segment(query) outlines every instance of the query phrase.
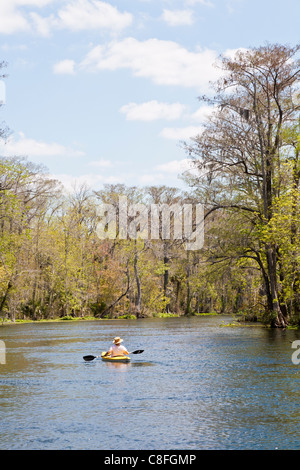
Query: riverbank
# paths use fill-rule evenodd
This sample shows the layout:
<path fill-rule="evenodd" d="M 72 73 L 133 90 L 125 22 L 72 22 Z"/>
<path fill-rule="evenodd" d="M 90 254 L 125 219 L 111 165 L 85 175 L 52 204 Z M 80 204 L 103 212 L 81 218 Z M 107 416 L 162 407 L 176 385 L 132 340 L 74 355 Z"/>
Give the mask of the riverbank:
<path fill-rule="evenodd" d="M 50 319 L 39 319 L 35 320 L 31 319 L 17 319 L 14 321 L 7 319 L 1 320 L 0 326 L 30 324 L 55 323 L 84 322 L 99 321 L 132 320 L 161 319 L 165 319 L 195 317 L 209 317 L 216 316 L 221 318 L 224 317 L 230 317 L 232 321 L 228 322 L 221 321 L 220 327 L 238 328 L 248 326 L 258 326 L 266 328 L 271 328 L 270 325 L 267 325 L 260 321 L 245 320 L 243 316 L 239 317 L 232 314 L 228 314 L 224 313 L 220 314 L 214 312 L 210 313 L 198 313 L 189 315 L 169 314 L 171 313 L 166 314 L 154 315 L 151 317 L 146 317 L 138 318 L 134 315 L 125 315 L 113 318 L 103 317 L 105 318 L 98 318 L 93 316 L 75 317 L 70 316 Z M 300 330 L 300 325 L 288 325 L 285 329 L 292 330 Z"/>
<path fill-rule="evenodd" d="M 138 318 L 134 315 L 123 315 L 113 318 L 103 317 L 105 318 L 99 318 L 92 316 L 75 317 L 69 316 L 59 317 L 51 319 L 39 319 L 35 320 L 31 319 L 17 319 L 13 321 L 9 319 L 2 319 L 0 325 L 13 325 L 29 323 L 48 323 L 65 322 L 90 321 L 113 320 L 142 320 L 145 318 Z M 187 317 L 184 315 L 175 314 L 167 313 L 163 313 L 159 314 L 156 314 L 151 317 L 144 317 L 147 318 L 174 318 Z M 224 314 L 219 314 L 215 312 L 209 313 L 196 313 L 189 316 L 224 316 Z"/>

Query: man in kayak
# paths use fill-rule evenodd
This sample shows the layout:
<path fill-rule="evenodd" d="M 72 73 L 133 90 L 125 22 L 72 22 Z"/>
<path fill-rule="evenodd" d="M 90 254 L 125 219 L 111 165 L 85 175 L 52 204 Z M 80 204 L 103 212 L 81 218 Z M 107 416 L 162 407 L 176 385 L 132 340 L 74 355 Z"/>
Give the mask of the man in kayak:
<path fill-rule="evenodd" d="M 125 346 L 121 345 L 121 344 L 123 341 L 124 340 L 119 337 L 115 337 L 113 341 L 113 344 L 105 354 L 104 357 L 107 356 L 113 357 L 118 356 L 122 356 L 129 355 L 129 353 L 126 348 Z"/>

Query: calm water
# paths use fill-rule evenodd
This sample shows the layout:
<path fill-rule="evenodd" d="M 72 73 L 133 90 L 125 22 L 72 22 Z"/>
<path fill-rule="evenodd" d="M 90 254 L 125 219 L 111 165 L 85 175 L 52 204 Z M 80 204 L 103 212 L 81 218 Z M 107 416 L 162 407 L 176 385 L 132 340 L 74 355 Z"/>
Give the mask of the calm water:
<path fill-rule="evenodd" d="M 300 339 L 300 331 L 272 331 L 256 326 L 237 328 L 221 328 L 231 319 L 222 317 L 198 317 L 194 318 L 154 319 L 136 321 L 112 321 L 11 325 L 0 327 L 0 338 L 6 344 L 6 364 L 0 364 L 0 449 L 82 449 L 129 450 L 264 449 L 300 449 L 300 366 L 292 363 L 291 341 Z M 132 356 L 132 364 L 105 364 L 99 359 L 87 364 L 81 357 L 86 354 L 97 354 L 108 347 L 115 335 L 121 336 L 129 350 L 145 349 L 144 354 Z"/>

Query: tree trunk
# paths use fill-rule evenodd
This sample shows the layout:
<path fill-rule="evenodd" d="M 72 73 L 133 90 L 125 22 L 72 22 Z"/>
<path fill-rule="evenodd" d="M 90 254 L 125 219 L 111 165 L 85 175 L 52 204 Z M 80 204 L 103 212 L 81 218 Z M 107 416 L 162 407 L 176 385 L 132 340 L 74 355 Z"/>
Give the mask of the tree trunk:
<path fill-rule="evenodd" d="M 279 295 L 277 281 L 277 259 L 275 247 L 271 247 L 269 243 L 266 248 L 267 263 L 268 269 L 269 284 L 270 288 L 271 299 L 272 303 L 269 307 L 271 316 L 271 326 L 274 327 L 286 328 L 287 324 L 286 312 L 284 310 L 280 305 L 279 300 Z"/>
<path fill-rule="evenodd" d="M 12 282 L 10 281 L 9 280 L 7 287 L 7 288 L 3 297 L 0 304 L 0 317 L 2 313 L 6 302 L 8 298 L 9 292 L 9 291 L 13 286 Z"/>
<path fill-rule="evenodd" d="M 191 301 L 190 282 L 190 270 L 189 255 L 189 251 L 187 251 L 187 271 L 186 269 L 187 275 L 187 289 L 186 300 L 186 304 L 185 315 L 189 315 L 191 312 Z"/>
<path fill-rule="evenodd" d="M 165 268 L 163 278 L 163 289 L 165 298 L 167 298 L 168 294 L 169 273 L 169 267 L 168 269 L 167 265 L 169 261 L 169 258 L 166 253 L 164 256 L 164 262 Z M 165 312 L 168 313 L 170 312 L 170 304 L 168 303 L 165 308 Z"/>
<path fill-rule="evenodd" d="M 137 288 L 137 295 L 136 299 L 135 308 L 136 317 L 139 318 L 141 313 L 141 287 L 140 278 L 139 276 L 137 264 L 138 260 L 138 256 L 137 251 L 135 251 L 134 264 L 134 269 L 135 277 Z"/>

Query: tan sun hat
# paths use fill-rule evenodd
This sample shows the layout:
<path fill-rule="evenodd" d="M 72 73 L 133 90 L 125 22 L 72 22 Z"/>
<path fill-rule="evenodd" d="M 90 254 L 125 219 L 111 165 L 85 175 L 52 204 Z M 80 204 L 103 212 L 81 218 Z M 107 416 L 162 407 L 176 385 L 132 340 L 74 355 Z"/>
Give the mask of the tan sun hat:
<path fill-rule="evenodd" d="M 113 343 L 117 345 L 121 343 L 122 342 L 124 342 L 122 341 L 124 340 L 119 337 L 115 337 L 113 341 Z"/>

